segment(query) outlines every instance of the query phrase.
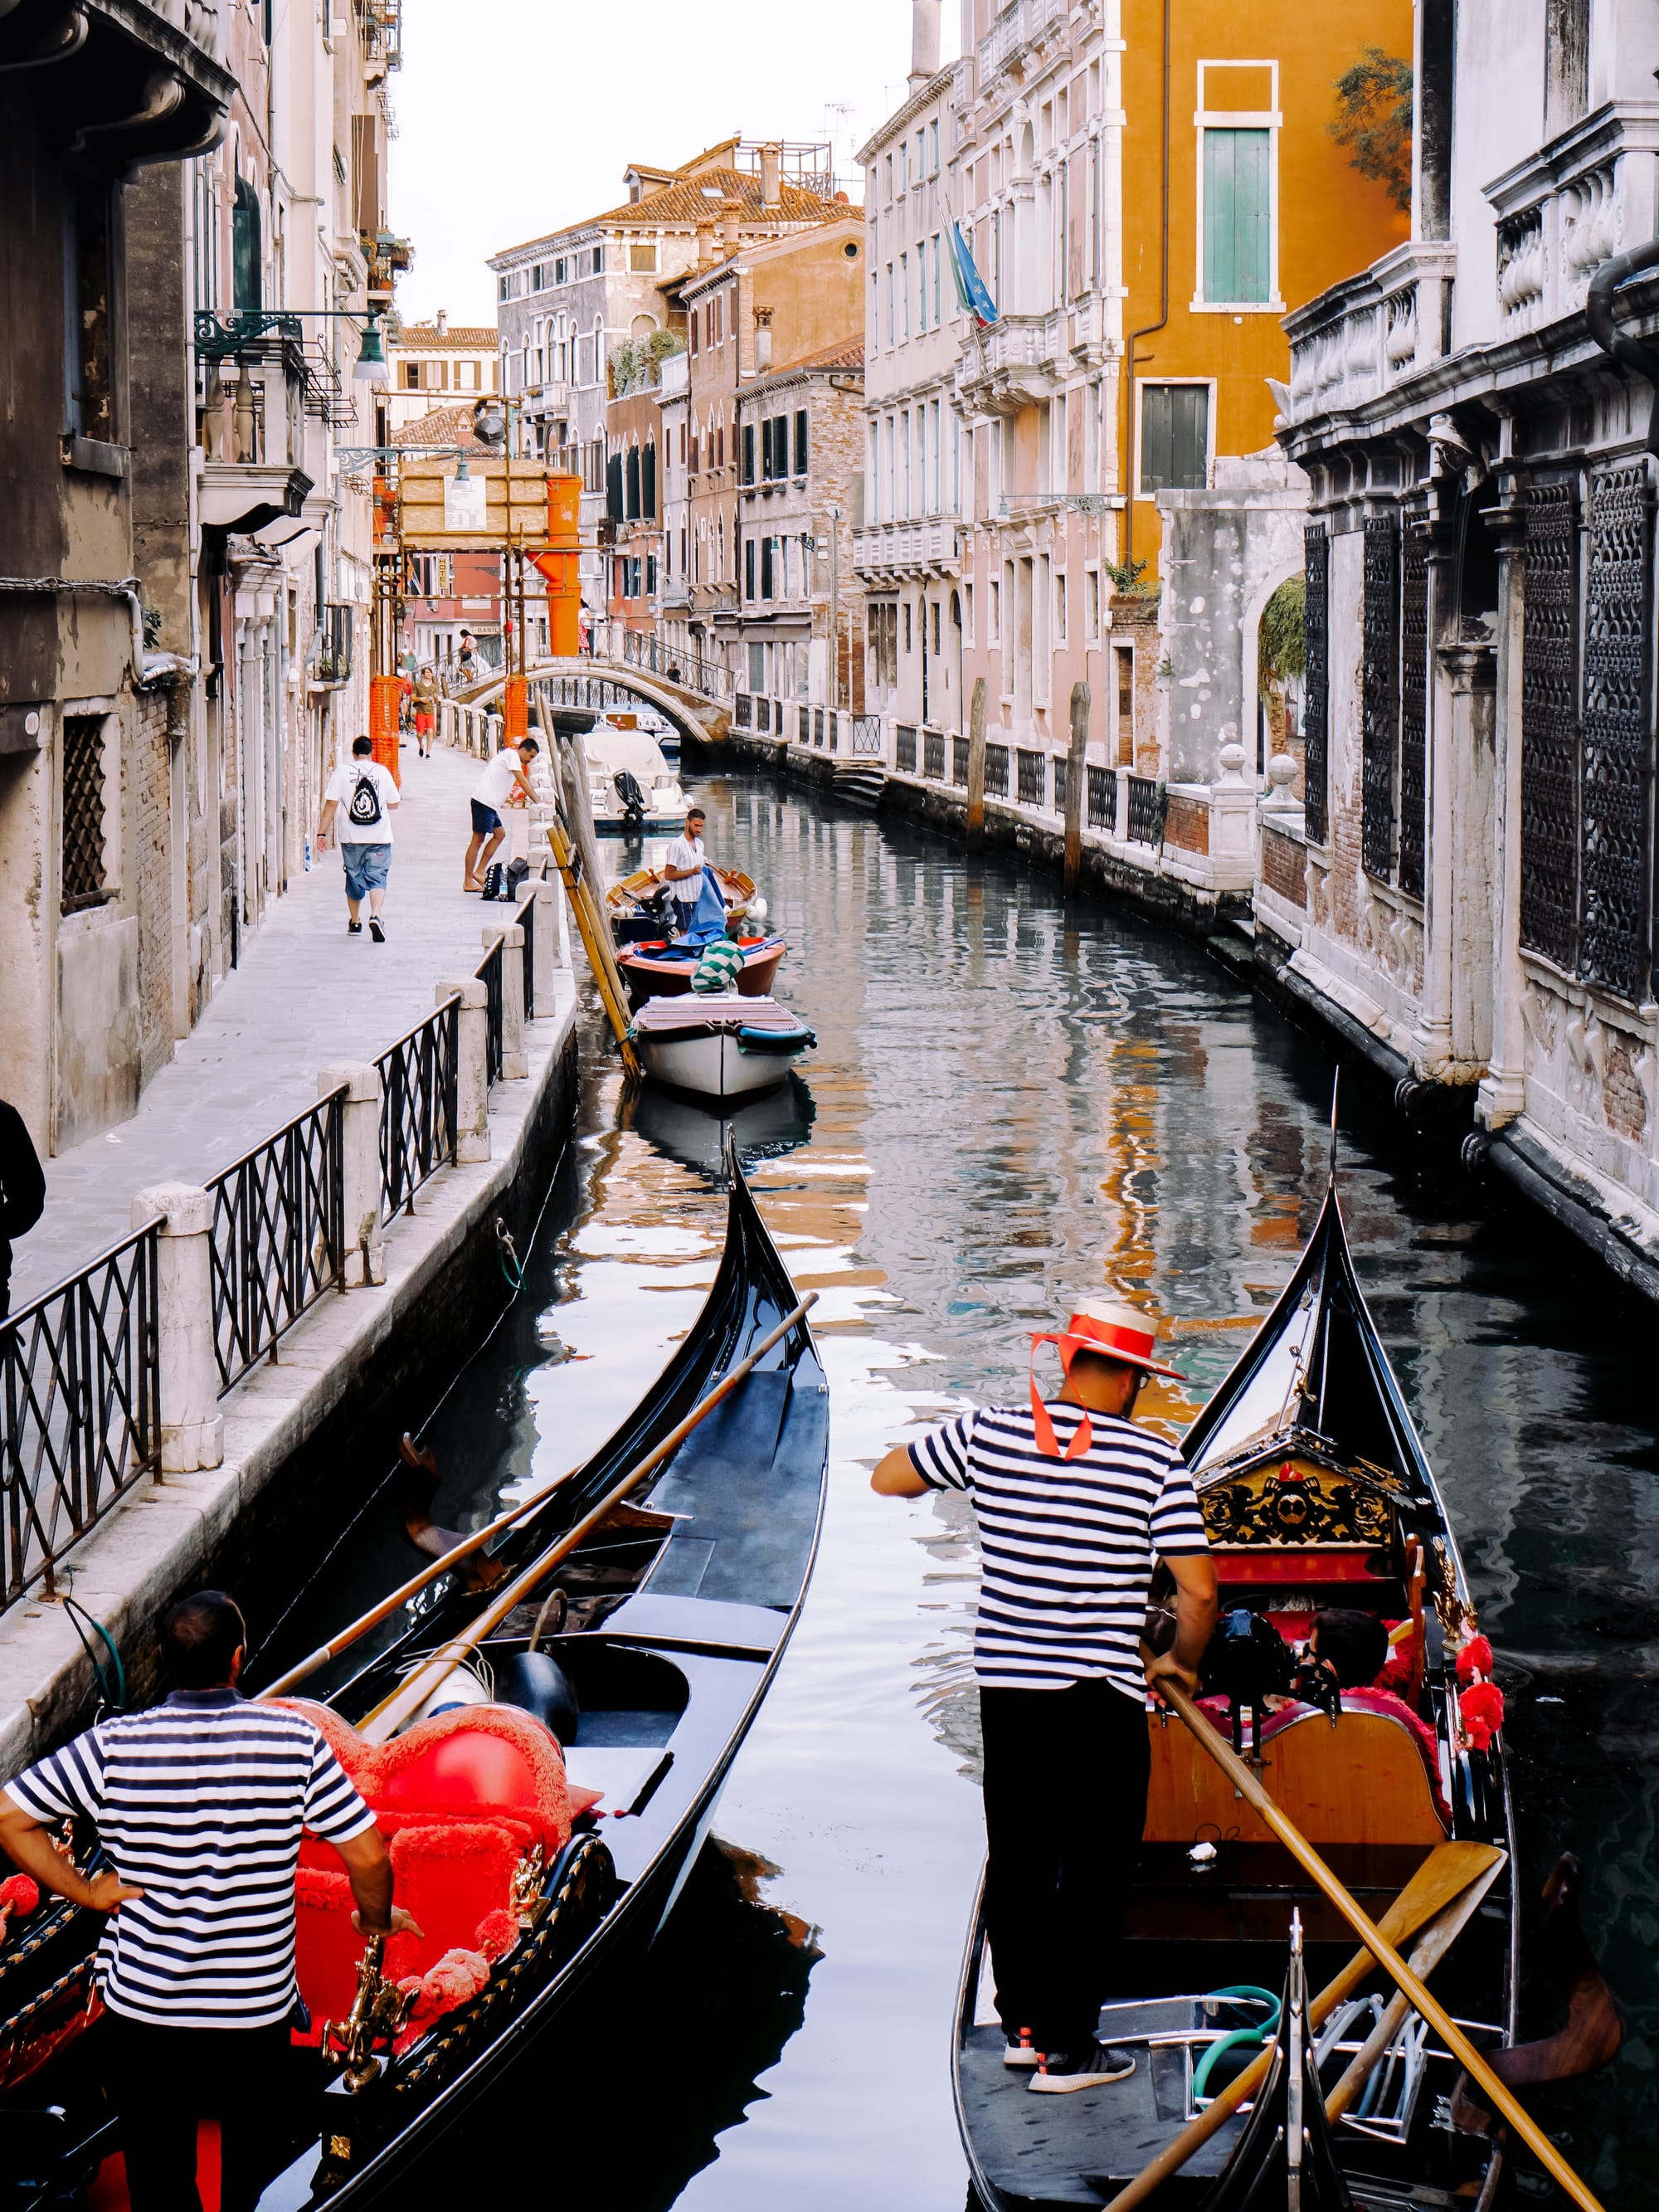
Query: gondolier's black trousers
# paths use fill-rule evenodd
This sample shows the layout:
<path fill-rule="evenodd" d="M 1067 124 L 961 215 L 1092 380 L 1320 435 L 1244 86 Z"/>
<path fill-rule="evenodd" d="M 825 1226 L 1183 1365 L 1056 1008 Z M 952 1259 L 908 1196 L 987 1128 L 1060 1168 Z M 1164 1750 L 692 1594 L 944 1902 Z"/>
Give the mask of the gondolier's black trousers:
<path fill-rule="evenodd" d="M 1104 1680 L 1092 1679 L 1055 1690 L 981 1689 L 984 1805 L 988 1844 L 986 1905 L 999 2014 L 1011 2038 L 1027 2027 L 1038 2051 L 1073 2053 L 1095 2034 L 1100 2007 L 1110 1991 L 1124 1906 L 1144 1829 L 1150 1768 L 1150 1735 L 1144 1706 Z"/>
<path fill-rule="evenodd" d="M 291 2037 L 287 2022 L 261 2028 L 160 2028 L 109 2012 L 101 2025 L 106 2087 L 119 2118 L 131 2212 L 201 2212 L 196 2183 L 198 2118 L 220 2121 L 222 2212 L 249 2212 L 285 2162 Z"/>

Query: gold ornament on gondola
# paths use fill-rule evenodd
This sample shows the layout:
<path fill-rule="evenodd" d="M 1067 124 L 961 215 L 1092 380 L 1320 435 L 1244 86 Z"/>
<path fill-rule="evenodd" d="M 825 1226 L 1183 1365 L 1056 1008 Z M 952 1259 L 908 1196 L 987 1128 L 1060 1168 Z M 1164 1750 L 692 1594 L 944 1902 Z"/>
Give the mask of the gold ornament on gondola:
<path fill-rule="evenodd" d="M 370 1936 L 358 1969 L 358 1990 L 350 2014 L 344 2021 L 328 2021 L 324 2027 L 321 2041 L 324 2051 L 342 2063 L 347 2088 L 356 2094 L 372 2085 L 384 2070 L 385 2060 L 375 2052 L 376 2043 L 392 2043 L 407 2022 L 413 1996 L 385 1979 L 382 1969 L 386 1936 Z"/>

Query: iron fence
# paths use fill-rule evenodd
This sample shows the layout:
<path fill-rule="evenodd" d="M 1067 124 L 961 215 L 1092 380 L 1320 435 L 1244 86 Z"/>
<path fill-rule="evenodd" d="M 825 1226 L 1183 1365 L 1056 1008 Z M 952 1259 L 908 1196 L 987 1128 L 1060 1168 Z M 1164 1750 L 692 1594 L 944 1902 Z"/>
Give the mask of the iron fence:
<path fill-rule="evenodd" d="M 1039 808 L 1044 805 L 1046 796 L 1046 757 L 1042 753 L 1020 749 L 1018 753 L 1017 769 L 1018 781 L 1018 796 L 1020 803 Z"/>
<path fill-rule="evenodd" d="M 930 780 L 943 781 L 945 771 L 945 739 L 943 732 L 926 729 L 923 733 L 924 761 L 924 774 Z"/>
<path fill-rule="evenodd" d="M 1069 784 L 1069 763 L 1066 757 L 1055 757 L 1053 763 L 1054 811 L 1063 814 L 1066 809 Z"/>
<path fill-rule="evenodd" d="M 486 1085 L 492 1089 L 501 1078 L 504 1049 L 504 988 L 503 974 L 505 939 L 497 939 L 474 973 L 486 986 Z"/>
<path fill-rule="evenodd" d="M 952 770 L 951 780 L 954 786 L 965 787 L 969 781 L 970 744 L 969 738 L 956 736 L 952 741 Z"/>
<path fill-rule="evenodd" d="M 756 694 L 754 701 L 756 714 L 756 727 L 759 732 L 770 734 L 772 702 L 768 696 Z"/>
<path fill-rule="evenodd" d="M 523 1018 L 527 1022 L 535 1019 L 535 967 L 536 900 L 532 892 L 515 910 L 514 920 L 523 931 Z"/>
<path fill-rule="evenodd" d="M 1165 808 L 1165 788 L 1155 780 L 1132 775 L 1128 777 L 1127 836 L 1129 842 L 1157 847 L 1162 844 Z"/>
<path fill-rule="evenodd" d="M 210 1249 L 214 1341 L 223 1395 L 265 1355 L 274 1360 L 281 1335 L 330 1288 L 343 1289 L 343 1092 L 337 1092 L 290 1122 L 204 1186 L 214 1202 Z"/>
<path fill-rule="evenodd" d="M 896 763 L 899 772 L 915 774 L 917 763 L 917 731 L 913 726 L 897 725 L 896 728 Z"/>
<path fill-rule="evenodd" d="M 389 1048 L 376 1062 L 381 1086 L 380 1151 L 382 1185 L 382 1219 L 388 1221 L 400 1211 L 412 1212 L 414 1195 L 435 1172 L 455 1159 L 458 1106 L 459 997 L 453 997 Z"/>
<path fill-rule="evenodd" d="M 753 726 L 753 695 L 740 691 L 736 695 L 734 702 L 734 721 L 737 727 L 749 728 Z"/>
<path fill-rule="evenodd" d="M 1115 776 L 1112 769 L 1090 765 L 1087 770 L 1086 811 L 1088 826 L 1112 831 L 1115 825 Z"/>
<path fill-rule="evenodd" d="M 1008 794 L 1010 759 L 1007 745 L 988 744 L 985 749 L 985 790 L 987 793 L 1006 798 Z"/>
<path fill-rule="evenodd" d="M 161 1446 L 157 1329 L 158 1223 L 150 1223 L 0 1324 L 0 1607 L 10 1605 L 43 1577 L 51 1588 L 56 1563 L 142 1476 L 159 1467 Z"/>
<path fill-rule="evenodd" d="M 884 744 L 879 715 L 865 714 L 852 716 L 852 753 L 854 757 L 884 757 Z"/>

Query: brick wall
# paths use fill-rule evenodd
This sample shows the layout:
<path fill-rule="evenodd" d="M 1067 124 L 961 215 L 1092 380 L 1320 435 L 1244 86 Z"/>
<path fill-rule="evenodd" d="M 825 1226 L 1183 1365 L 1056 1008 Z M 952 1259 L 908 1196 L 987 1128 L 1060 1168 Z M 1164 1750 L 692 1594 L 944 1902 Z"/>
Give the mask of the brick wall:
<path fill-rule="evenodd" d="M 158 690 L 139 694 L 135 726 L 133 769 L 135 906 L 138 925 L 137 959 L 141 1081 L 145 1085 L 172 1056 L 172 902 L 168 720 L 169 693 Z"/>
<path fill-rule="evenodd" d="M 1305 854 L 1304 845 L 1264 824 L 1261 835 L 1261 870 L 1263 884 L 1287 902 L 1304 910 L 1307 900 Z"/>
<path fill-rule="evenodd" d="M 1173 792 L 1167 798 L 1164 836 L 1164 845 L 1205 855 L 1209 850 L 1209 814 L 1207 805 L 1200 800 Z"/>

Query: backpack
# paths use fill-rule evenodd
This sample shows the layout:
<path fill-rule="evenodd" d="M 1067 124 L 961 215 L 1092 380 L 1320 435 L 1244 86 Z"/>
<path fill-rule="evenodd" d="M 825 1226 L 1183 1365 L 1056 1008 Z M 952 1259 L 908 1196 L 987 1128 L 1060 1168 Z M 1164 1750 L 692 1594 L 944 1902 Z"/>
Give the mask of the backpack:
<path fill-rule="evenodd" d="M 382 821 L 382 809 L 374 778 L 366 774 L 361 774 L 347 806 L 348 818 L 357 827 L 371 826 Z"/>
<path fill-rule="evenodd" d="M 486 867 L 482 896 L 485 901 L 498 901 L 503 896 L 504 872 L 501 862 L 492 862 Z"/>

